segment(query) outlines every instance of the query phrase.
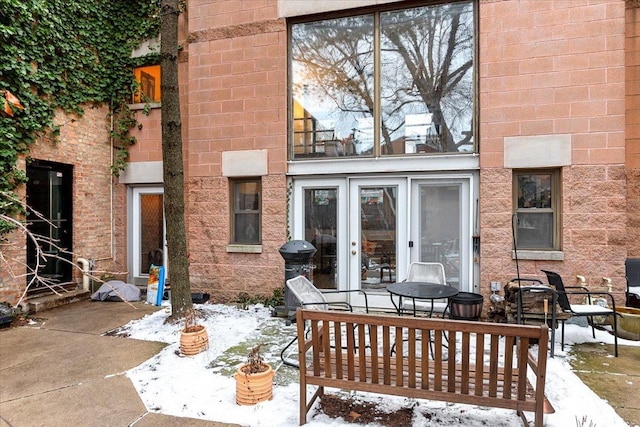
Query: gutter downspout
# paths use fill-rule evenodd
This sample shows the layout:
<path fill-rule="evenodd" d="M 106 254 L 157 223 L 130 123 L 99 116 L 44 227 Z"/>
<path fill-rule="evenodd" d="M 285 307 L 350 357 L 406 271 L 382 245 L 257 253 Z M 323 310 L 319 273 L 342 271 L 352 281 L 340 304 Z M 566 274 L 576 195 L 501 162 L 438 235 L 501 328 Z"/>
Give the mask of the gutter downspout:
<path fill-rule="evenodd" d="M 77 263 L 81 264 L 82 269 L 83 273 L 82 283 L 82 289 L 86 291 L 89 291 L 90 273 L 90 261 L 84 258 L 78 258 Z"/>

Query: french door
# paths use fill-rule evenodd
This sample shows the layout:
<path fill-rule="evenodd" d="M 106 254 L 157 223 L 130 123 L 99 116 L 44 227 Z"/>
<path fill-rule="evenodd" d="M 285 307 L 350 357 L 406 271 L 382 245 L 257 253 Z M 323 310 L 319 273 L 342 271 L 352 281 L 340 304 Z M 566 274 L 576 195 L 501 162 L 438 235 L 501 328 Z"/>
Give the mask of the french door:
<path fill-rule="evenodd" d="M 345 268 L 347 261 L 345 255 L 347 248 L 345 235 L 347 227 L 346 218 L 346 181 L 342 179 L 323 179 L 321 180 L 297 180 L 294 188 L 293 203 L 293 231 L 294 238 L 308 241 L 314 245 L 316 252 L 311 261 L 312 265 L 310 276 L 316 287 L 323 289 L 346 289 L 347 277 Z"/>
<path fill-rule="evenodd" d="M 445 268 L 447 282 L 461 290 L 471 289 L 472 262 L 471 249 L 471 227 L 473 215 L 470 191 L 471 177 L 433 178 L 378 177 L 366 178 L 295 179 L 292 201 L 292 238 L 305 240 L 313 244 L 317 251 L 312 260 L 311 279 L 319 289 L 360 290 L 366 292 L 369 306 L 379 308 L 392 308 L 386 285 L 406 279 L 409 264 L 414 261 L 441 262 Z M 348 300 L 353 305 L 364 306 L 364 297 L 357 293 L 343 294 L 327 294 L 328 299 Z"/>
<path fill-rule="evenodd" d="M 433 262 L 441 263 L 444 267 L 446 280 L 448 284 L 457 288 L 462 291 L 473 291 L 471 246 L 472 220 L 475 216 L 472 211 L 470 184 L 470 179 L 466 178 L 423 179 L 413 180 L 411 186 L 411 230 L 409 243 L 410 249 L 410 261 Z"/>
<path fill-rule="evenodd" d="M 136 285 L 147 285 L 150 265 L 167 265 L 166 260 L 167 253 L 166 246 L 164 213 L 163 208 L 163 187 L 135 187 L 132 191 L 131 236 L 131 270 L 133 274 L 133 280 Z"/>
<path fill-rule="evenodd" d="M 367 292 L 369 305 L 376 307 L 387 307 L 391 302 L 385 286 L 398 280 L 398 267 L 405 268 L 407 257 L 407 178 L 360 178 L 349 180 L 349 223 L 348 244 L 349 270 L 348 289 L 359 289 Z M 364 298 L 354 292 L 351 296 L 353 305 L 363 305 Z"/>

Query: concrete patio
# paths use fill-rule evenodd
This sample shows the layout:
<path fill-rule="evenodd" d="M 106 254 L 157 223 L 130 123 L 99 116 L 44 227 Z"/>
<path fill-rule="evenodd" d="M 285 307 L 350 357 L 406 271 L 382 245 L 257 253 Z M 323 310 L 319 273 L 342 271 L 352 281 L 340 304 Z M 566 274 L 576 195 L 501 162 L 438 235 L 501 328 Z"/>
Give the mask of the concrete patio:
<path fill-rule="evenodd" d="M 148 412 L 125 372 L 157 354 L 166 345 L 161 343 L 105 336 L 107 332 L 157 310 L 157 307 L 138 302 L 131 306 L 124 303 L 99 303 L 86 300 L 36 313 L 33 317 L 38 320 L 35 325 L 0 330 L 0 427 L 93 425 L 97 426 L 226 426 L 230 425 L 194 419 L 174 417 Z"/>

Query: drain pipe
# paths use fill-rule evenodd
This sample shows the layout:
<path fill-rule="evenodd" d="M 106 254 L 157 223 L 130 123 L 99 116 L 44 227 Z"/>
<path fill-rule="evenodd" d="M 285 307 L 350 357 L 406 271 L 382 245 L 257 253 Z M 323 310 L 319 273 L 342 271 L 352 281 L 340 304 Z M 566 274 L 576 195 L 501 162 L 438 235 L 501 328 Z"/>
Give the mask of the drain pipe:
<path fill-rule="evenodd" d="M 81 264 L 82 269 L 83 273 L 82 283 L 82 289 L 86 291 L 90 291 L 89 286 L 90 276 L 89 278 L 90 270 L 90 261 L 84 258 L 78 258 L 77 263 Z"/>

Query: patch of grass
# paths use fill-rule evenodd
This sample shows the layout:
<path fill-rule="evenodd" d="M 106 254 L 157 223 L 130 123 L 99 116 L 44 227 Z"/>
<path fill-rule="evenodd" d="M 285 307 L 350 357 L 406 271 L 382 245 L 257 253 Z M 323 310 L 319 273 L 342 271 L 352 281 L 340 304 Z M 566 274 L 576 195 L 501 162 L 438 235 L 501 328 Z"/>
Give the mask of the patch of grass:
<path fill-rule="evenodd" d="M 240 304 L 245 308 L 250 305 L 261 304 L 267 307 L 275 307 L 280 305 L 284 305 L 284 287 L 280 287 L 273 290 L 272 296 L 258 295 L 250 296 L 248 293 L 242 292 L 235 298 L 233 302 Z"/>

